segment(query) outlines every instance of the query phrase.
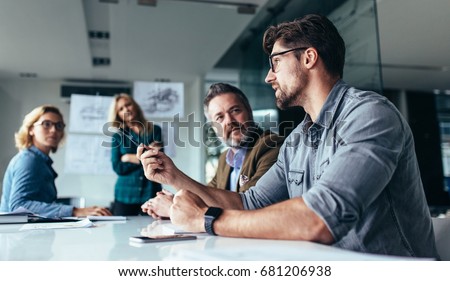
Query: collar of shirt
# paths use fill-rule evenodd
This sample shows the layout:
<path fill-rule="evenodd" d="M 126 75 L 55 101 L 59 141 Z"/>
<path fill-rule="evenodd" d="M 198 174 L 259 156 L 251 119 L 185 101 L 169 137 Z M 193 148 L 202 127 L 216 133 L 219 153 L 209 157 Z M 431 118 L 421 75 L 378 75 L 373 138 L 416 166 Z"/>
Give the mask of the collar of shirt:
<path fill-rule="evenodd" d="M 36 147 L 34 145 L 30 147 L 29 146 L 29 150 L 38 156 L 44 159 L 47 163 L 47 164 L 51 165 L 53 164 L 53 160 L 47 155 L 40 150 Z"/>
<path fill-rule="evenodd" d="M 306 133 L 312 125 L 316 124 L 322 127 L 329 128 L 331 124 L 339 104 L 345 93 L 349 87 L 343 80 L 338 80 L 331 90 L 317 118 L 316 122 L 313 123 L 309 114 L 306 114 L 303 121 L 304 127 L 303 125 L 302 131 Z"/>
<path fill-rule="evenodd" d="M 232 149 L 229 149 L 227 152 L 226 157 L 226 161 L 228 165 L 236 169 L 240 169 L 241 168 L 245 158 L 245 156 L 247 149 L 245 148 L 240 148 L 234 153 Z"/>
<path fill-rule="evenodd" d="M 53 161 L 51 158 L 36 147 L 34 145 L 30 147 L 29 146 L 29 151 L 33 153 L 44 160 L 47 164 L 51 170 L 55 178 L 58 176 L 58 175 L 54 169 L 52 167 Z"/>

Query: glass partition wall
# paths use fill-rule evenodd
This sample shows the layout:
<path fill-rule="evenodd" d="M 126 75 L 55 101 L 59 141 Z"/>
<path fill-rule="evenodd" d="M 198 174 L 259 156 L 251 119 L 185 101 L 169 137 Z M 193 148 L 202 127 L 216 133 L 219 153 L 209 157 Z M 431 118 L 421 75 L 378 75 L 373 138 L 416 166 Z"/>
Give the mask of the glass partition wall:
<path fill-rule="evenodd" d="M 337 27 L 346 43 L 346 62 L 344 72 L 344 80 L 350 84 L 363 89 L 371 89 L 381 93 L 382 87 L 381 68 L 377 24 L 376 2 L 372 0 L 349 0 L 345 1 L 333 0 L 319 0 L 315 1 L 299 0 L 294 1 L 286 0 L 276 0 L 268 2 L 244 32 L 217 64 L 216 67 L 227 69 L 232 68 L 237 70 L 239 74 L 239 85 L 249 98 L 254 109 L 267 115 L 256 114 L 258 121 L 268 120 L 267 112 L 271 112 L 270 121 L 275 121 L 278 125 L 271 130 L 278 131 L 282 134 L 288 134 L 293 127 L 297 125 L 298 114 L 303 112 L 299 109 L 293 109 L 287 112 L 279 112 L 275 104 L 274 94 L 272 88 L 263 82 L 269 67 L 267 55 L 262 51 L 262 39 L 264 32 L 268 26 L 297 18 L 310 13 L 317 13 L 327 15 Z M 287 127 L 280 130 L 284 123 Z M 263 122 L 268 125 L 274 122 Z M 293 122 L 289 125 L 285 122 Z"/>
<path fill-rule="evenodd" d="M 268 26 L 287 21 L 312 13 L 327 15 L 337 27 L 346 43 L 346 62 L 344 72 L 344 79 L 347 83 L 363 89 L 370 89 L 381 93 L 382 85 L 377 24 L 376 4 L 374 0 L 317 0 L 313 1 L 305 0 L 269 0 L 247 28 L 229 49 L 216 65 L 216 69 L 233 69 L 239 74 L 236 83 L 248 97 L 254 110 L 255 120 L 265 129 L 270 129 L 282 135 L 287 135 L 303 119 L 304 111 L 300 108 L 294 108 L 284 111 L 277 110 L 273 89 L 263 81 L 269 68 L 268 57 L 263 51 L 262 46 L 263 34 Z M 207 153 L 209 174 L 211 174 L 211 163 L 217 160 L 218 154 L 216 149 L 213 154 Z"/>

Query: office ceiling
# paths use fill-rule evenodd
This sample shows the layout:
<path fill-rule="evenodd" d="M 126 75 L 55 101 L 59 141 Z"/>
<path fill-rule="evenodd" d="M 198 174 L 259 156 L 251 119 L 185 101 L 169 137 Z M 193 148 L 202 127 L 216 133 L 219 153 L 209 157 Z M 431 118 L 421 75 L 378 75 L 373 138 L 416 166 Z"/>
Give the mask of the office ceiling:
<path fill-rule="evenodd" d="M 382 71 L 385 88 L 421 90 L 450 90 L 450 0 L 434 0 L 430 1 L 416 0 L 377 0 L 378 6 L 381 59 L 383 66 Z"/>
<path fill-rule="evenodd" d="M 248 26 L 255 15 L 238 13 L 235 7 L 202 3 L 195 3 L 178 0 L 158 0 L 156 7 L 137 5 L 138 0 L 119 0 L 117 4 L 101 3 L 97 0 L 0 0 L 0 78 L 10 78 L 37 79 L 69 79 L 108 80 L 130 81 L 135 80 L 166 80 L 187 82 L 210 71 L 235 40 Z M 377 0 L 378 6 L 381 55 L 384 85 L 388 88 L 420 90 L 450 89 L 450 16 L 450 0 L 425 1 L 421 0 Z M 88 37 L 88 30 L 109 31 L 109 40 Z M 110 57 L 110 66 L 92 66 L 93 57 Z M 214 2 L 244 2 L 258 5 L 256 12 L 260 11 L 269 0 L 219 1 Z"/>
<path fill-rule="evenodd" d="M 152 81 L 156 79 L 187 82 L 209 71 L 247 25 L 254 15 L 237 13 L 237 7 L 180 1 L 158 0 L 156 7 L 139 5 L 137 0 L 119 0 L 117 4 L 105 3 L 100 0 L 0 0 L 0 77 L 8 78 L 29 77 L 47 78 L 113 80 L 147 80 Z M 96 39 L 91 41 L 88 37 L 88 30 L 109 31 L 109 40 Z M 111 65 L 92 67 L 92 56 L 109 56 Z M 260 8 L 267 0 L 246 0 L 241 2 L 256 4 Z M 232 0 L 223 1 L 214 0 L 210 2 L 237 2 Z"/>

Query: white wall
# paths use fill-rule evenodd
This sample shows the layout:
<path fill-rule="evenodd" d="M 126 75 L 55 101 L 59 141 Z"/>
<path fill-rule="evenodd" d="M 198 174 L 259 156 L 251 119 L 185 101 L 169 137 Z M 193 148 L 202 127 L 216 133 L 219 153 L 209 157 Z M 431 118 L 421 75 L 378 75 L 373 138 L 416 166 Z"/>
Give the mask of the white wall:
<path fill-rule="evenodd" d="M 0 80 L 0 94 L 2 98 L 0 104 L 1 127 L 0 160 L 0 166 L 1 188 L 2 190 L 3 175 L 10 160 L 17 152 L 14 143 L 14 134 L 19 128 L 24 116 L 34 108 L 45 103 L 49 103 L 59 107 L 65 118 L 67 124 L 69 120 L 70 106 L 68 102 L 60 98 L 60 81 L 56 81 L 32 79 L 16 79 L 12 80 Z M 108 206 L 113 199 L 114 187 L 116 176 L 78 175 L 64 173 L 65 146 L 62 146 L 56 154 L 50 154 L 54 162 L 53 167 L 59 175 L 56 181 L 59 196 L 85 196 L 87 205 L 99 205 Z M 187 143 L 186 147 L 177 147 L 174 162 L 184 172 L 198 181 L 204 182 L 204 146 L 194 147 L 187 142 L 188 136 L 188 131 L 193 129 L 195 140 L 201 140 L 201 129 L 185 128 L 180 131 L 179 139 Z M 195 81 L 185 84 L 185 109 L 186 117 L 190 113 L 195 113 L 195 121 L 201 121 L 202 111 L 201 104 L 203 85 L 200 78 Z"/>
<path fill-rule="evenodd" d="M 197 181 L 204 182 L 205 178 L 205 149 L 202 142 L 202 133 L 201 128 L 197 128 L 190 127 L 188 128 L 184 128 L 179 131 L 179 140 L 186 142 L 186 147 L 177 147 L 176 151 L 176 155 L 173 160 L 176 165 L 185 173 Z M 181 120 L 186 119 L 189 114 L 194 114 L 194 121 L 203 123 L 203 97 L 204 93 L 203 86 L 203 80 L 199 78 L 198 79 L 189 84 L 185 84 L 185 96 L 184 100 L 185 104 L 185 117 Z M 195 141 L 200 142 L 200 146 L 192 146 L 188 140 L 188 130 L 193 130 L 193 136 Z"/>

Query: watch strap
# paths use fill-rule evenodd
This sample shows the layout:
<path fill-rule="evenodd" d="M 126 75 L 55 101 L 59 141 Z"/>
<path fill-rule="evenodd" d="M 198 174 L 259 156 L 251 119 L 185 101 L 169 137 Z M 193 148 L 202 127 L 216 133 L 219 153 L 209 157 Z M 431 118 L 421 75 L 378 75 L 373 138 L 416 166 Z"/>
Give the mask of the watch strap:
<path fill-rule="evenodd" d="M 205 214 L 204 219 L 204 226 L 207 233 L 211 235 L 218 235 L 214 232 L 213 225 L 214 221 L 221 215 L 223 210 L 221 208 L 213 207 L 209 207 Z"/>

